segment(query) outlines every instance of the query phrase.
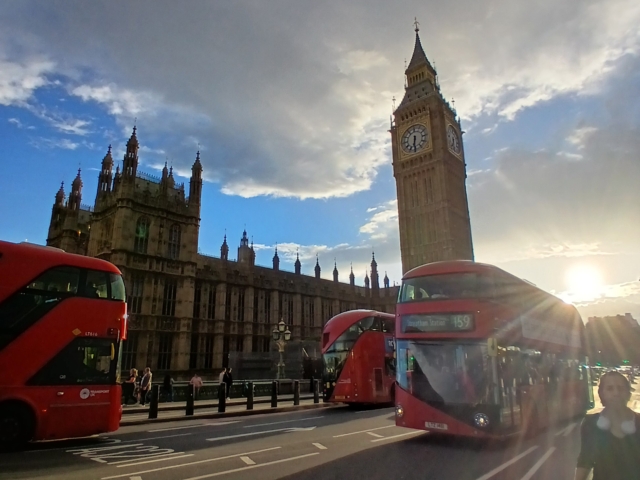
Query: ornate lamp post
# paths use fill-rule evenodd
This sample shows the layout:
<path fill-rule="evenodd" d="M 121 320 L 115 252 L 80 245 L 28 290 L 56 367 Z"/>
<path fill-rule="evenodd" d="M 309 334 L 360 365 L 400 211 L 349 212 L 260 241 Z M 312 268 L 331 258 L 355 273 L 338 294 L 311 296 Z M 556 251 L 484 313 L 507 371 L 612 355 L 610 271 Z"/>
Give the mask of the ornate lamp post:
<path fill-rule="evenodd" d="M 279 354 L 279 360 L 277 374 L 277 379 L 280 379 L 284 377 L 284 369 L 285 365 L 283 359 L 283 355 L 285 347 L 286 342 L 291 339 L 291 332 L 282 319 L 272 331 L 273 338 L 276 342 Z"/>

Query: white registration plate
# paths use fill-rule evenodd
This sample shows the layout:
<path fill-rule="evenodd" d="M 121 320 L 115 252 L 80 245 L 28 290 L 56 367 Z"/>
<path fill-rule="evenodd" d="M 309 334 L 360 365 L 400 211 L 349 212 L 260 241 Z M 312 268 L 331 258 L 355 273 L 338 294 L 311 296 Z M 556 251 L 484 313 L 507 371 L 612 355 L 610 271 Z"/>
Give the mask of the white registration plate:
<path fill-rule="evenodd" d="M 448 425 L 443 423 L 425 422 L 425 428 L 430 429 L 444 430 L 448 430 Z"/>

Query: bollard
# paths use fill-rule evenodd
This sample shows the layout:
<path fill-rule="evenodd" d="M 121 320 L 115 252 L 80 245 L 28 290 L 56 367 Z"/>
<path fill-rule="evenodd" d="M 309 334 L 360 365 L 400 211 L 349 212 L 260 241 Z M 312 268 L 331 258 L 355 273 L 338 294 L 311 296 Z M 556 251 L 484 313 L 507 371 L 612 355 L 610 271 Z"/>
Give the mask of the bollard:
<path fill-rule="evenodd" d="M 247 410 L 253 410 L 254 392 L 254 387 L 253 382 L 248 382 L 247 387 Z"/>
<path fill-rule="evenodd" d="M 309 387 L 309 393 L 313 393 L 314 392 L 314 388 L 315 380 L 314 376 L 311 376 Z"/>
<path fill-rule="evenodd" d="M 190 384 L 191 385 L 187 385 L 186 410 L 185 416 L 193 416 L 194 412 L 195 386 Z"/>
<path fill-rule="evenodd" d="M 149 402 L 149 414 L 148 419 L 156 419 L 158 416 L 159 391 L 159 385 L 152 385 Z"/>
<path fill-rule="evenodd" d="M 277 381 L 273 381 L 272 383 L 271 402 L 271 407 L 273 408 L 277 407 L 278 399 L 278 393 L 277 388 L 278 390 L 278 385 Z"/>
<path fill-rule="evenodd" d="M 300 383 L 298 380 L 294 380 L 293 384 L 294 392 L 294 396 L 293 405 L 297 407 L 300 403 Z"/>
<path fill-rule="evenodd" d="M 313 391 L 314 397 L 314 403 L 317 404 L 319 403 L 319 393 L 320 381 L 318 380 L 314 380 L 314 387 Z"/>
<path fill-rule="evenodd" d="M 226 384 L 222 382 L 219 386 L 218 393 L 218 412 L 220 413 L 224 413 L 226 408 Z"/>

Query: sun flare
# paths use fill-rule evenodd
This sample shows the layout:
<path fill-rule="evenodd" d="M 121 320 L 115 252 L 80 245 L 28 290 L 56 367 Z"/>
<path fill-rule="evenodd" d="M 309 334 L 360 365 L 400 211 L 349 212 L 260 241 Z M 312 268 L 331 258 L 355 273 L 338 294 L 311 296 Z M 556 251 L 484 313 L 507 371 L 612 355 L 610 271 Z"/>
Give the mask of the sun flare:
<path fill-rule="evenodd" d="M 565 276 L 565 281 L 568 291 L 567 293 L 571 296 L 573 300 L 582 301 L 587 301 L 594 300 L 600 295 L 603 285 L 602 276 L 600 272 L 597 268 L 590 265 L 581 264 L 574 266 L 568 270 Z"/>

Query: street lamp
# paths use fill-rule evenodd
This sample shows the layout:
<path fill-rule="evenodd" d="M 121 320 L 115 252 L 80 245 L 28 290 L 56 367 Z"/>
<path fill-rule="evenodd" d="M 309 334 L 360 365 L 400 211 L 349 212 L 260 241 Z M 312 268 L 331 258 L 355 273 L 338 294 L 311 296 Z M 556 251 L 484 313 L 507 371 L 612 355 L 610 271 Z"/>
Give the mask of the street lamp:
<path fill-rule="evenodd" d="M 277 379 L 280 379 L 284 377 L 284 369 L 285 365 L 283 359 L 283 355 L 285 347 L 285 343 L 291 339 L 291 332 L 282 319 L 272 331 L 272 336 L 275 341 L 278 348 L 279 356 L 279 360 L 277 374 Z"/>

